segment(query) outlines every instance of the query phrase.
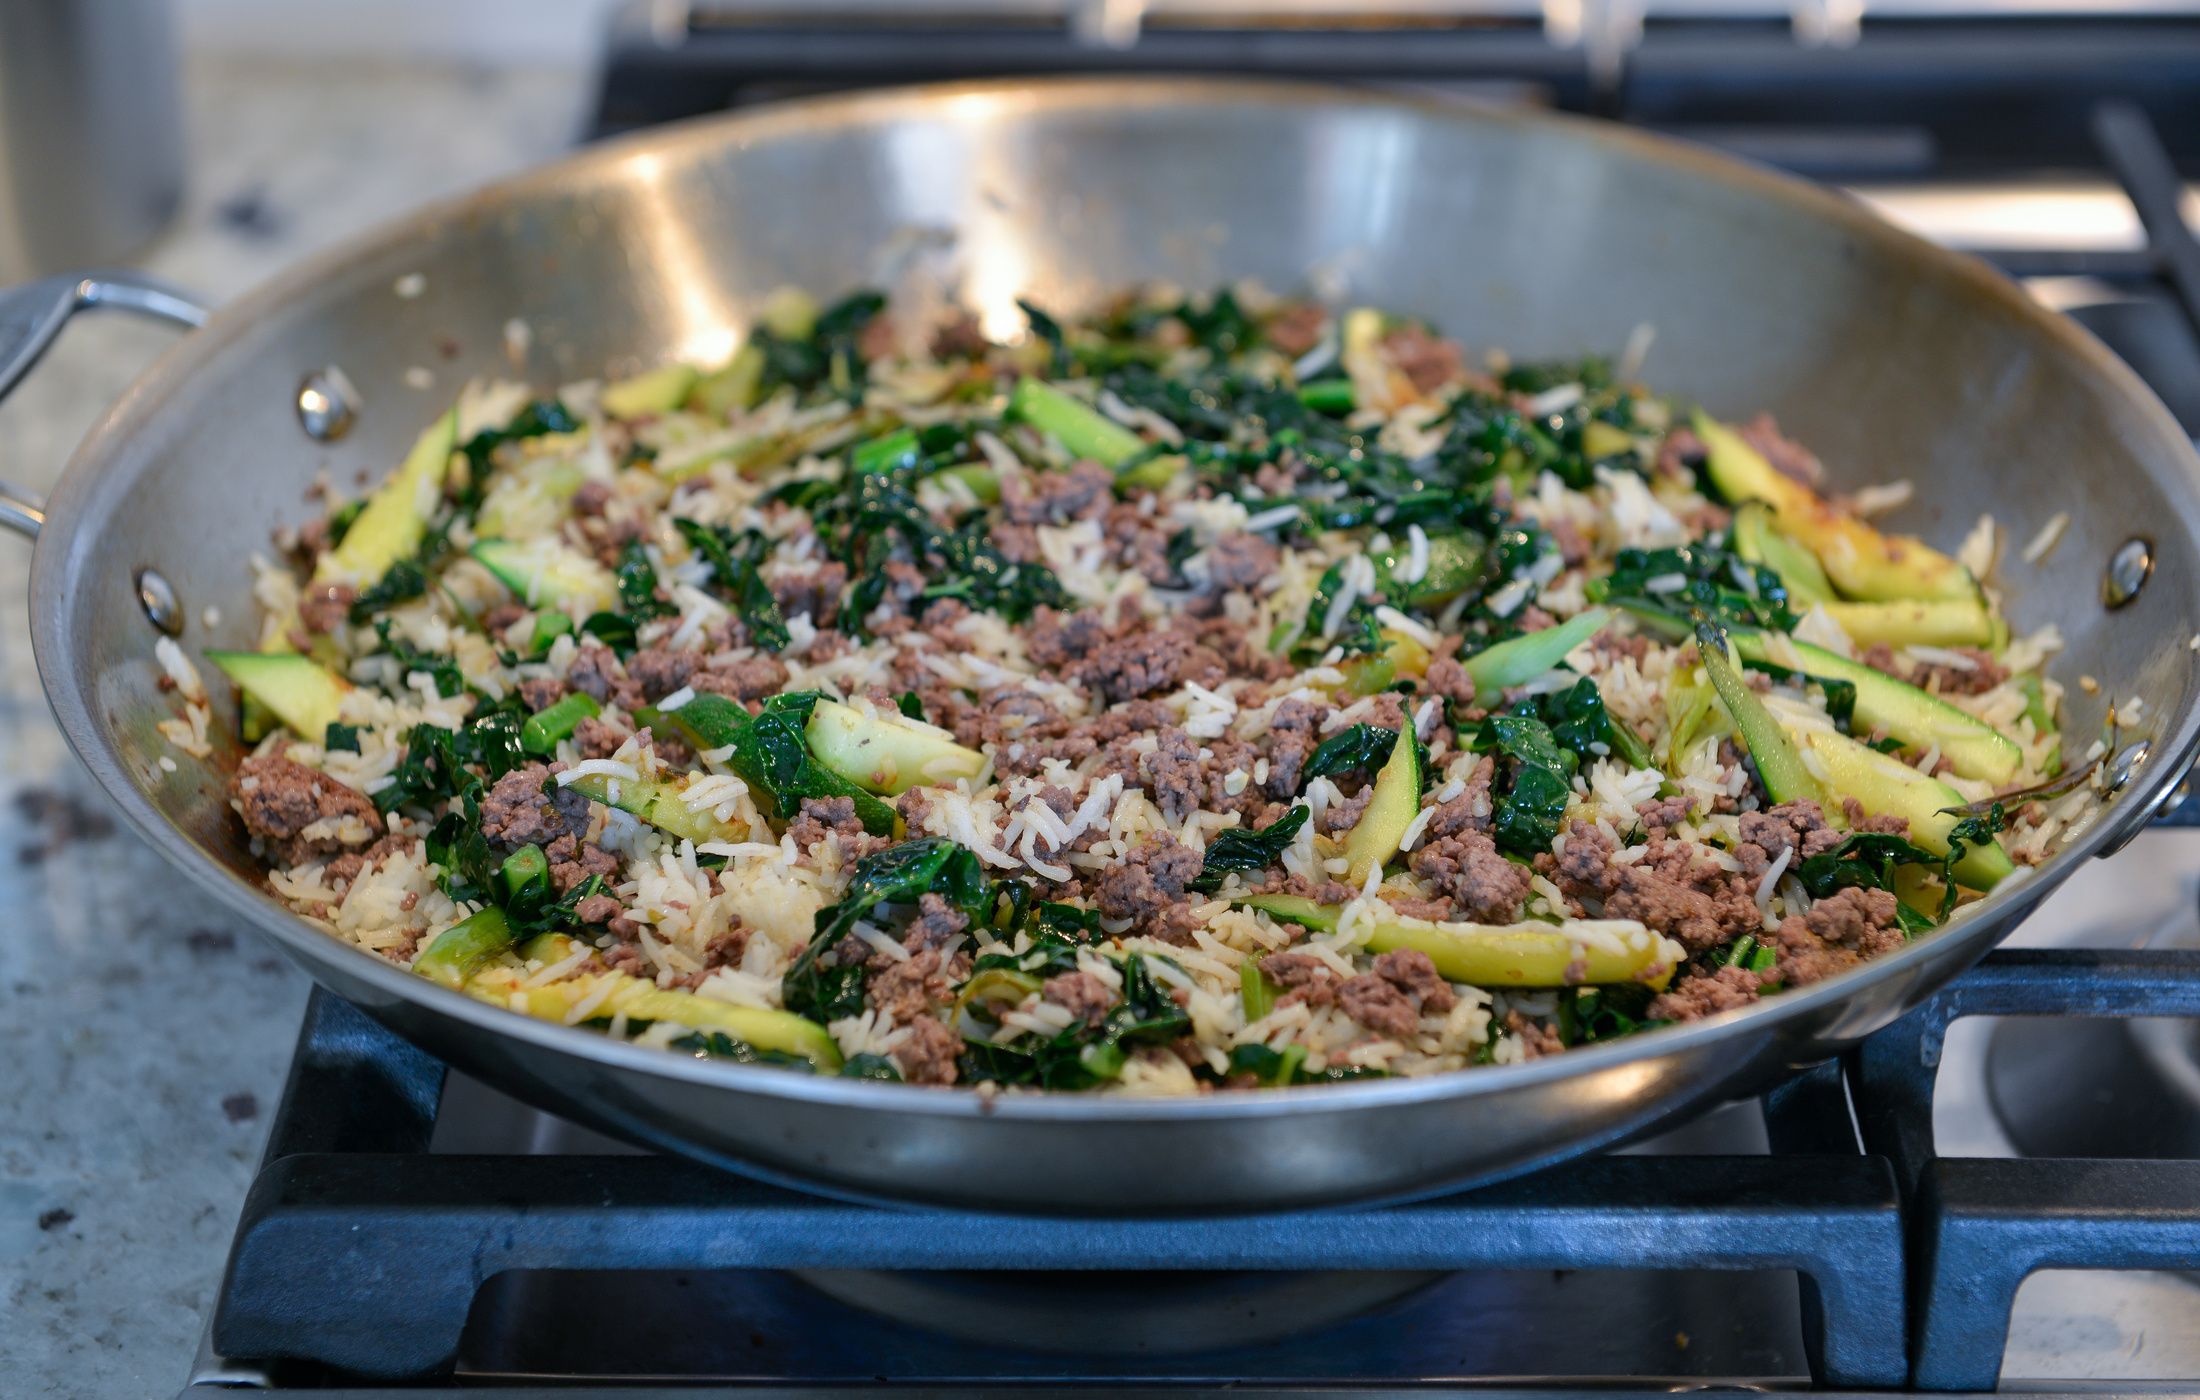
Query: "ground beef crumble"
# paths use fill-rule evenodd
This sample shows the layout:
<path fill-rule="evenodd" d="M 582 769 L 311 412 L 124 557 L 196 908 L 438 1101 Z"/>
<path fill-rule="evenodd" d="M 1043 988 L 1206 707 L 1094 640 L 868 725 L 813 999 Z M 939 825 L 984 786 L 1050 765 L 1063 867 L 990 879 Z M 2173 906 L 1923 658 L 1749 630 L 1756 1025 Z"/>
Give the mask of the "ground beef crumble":
<path fill-rule="evenodd" d="M 1338 987 L 1344 980 L 1322 959 L 1310 953 L 1282 952 L 1268 955 L 1259 965 L 1260 971 L 1281 989 L 1276 1001 L 1279 1006 L 1303 1002 L 1312 1008 L 1318 1009 L 1332 1005 L 1335 1001 Z"/>
<path fill-rule="evenodd" d="M 584 837 L 589 823 L 589 798 L 553 781 L 553 768 L 541 763 L 531 763 L 506 773 L 489 791 L 481 803 L 483 835 L 495 846 L 507 852 L 531 844 L 549 848 L 561 837 Z"/>
<path fill-rule="evenodd" d="M 1896 896 L 1884 890 L 1848 887 L 1814 903 L 1804 914 L 1787 916 L 1773 935 L 1777 954 L 1776 975 L 1783 986 L 1794 987 L 1814 982 L 1901 947 L 1907 941 L 1898 924 Z"/>
<path fill-rule="evenodd" d="M 1762 980 L 1759 975 L 1743 967 L 1730 965 L 1707 974 L 1693 974 L 1677 980 L 1664 992 L 1651 1001 L 1645 1013 L 1650 1020 L 1689 1021 L 1746 1005 L 1758 999 Z"/>
<path fill-rule="evenodd" d="M 1089 972 L 1077 971 L 1060 974 L 1047 980 L 1042 987 L 1042 999 L 1062 1007 L 1090 1026 L 1097 1026 L 1105 1019 L 1116 1000 L 1115 994 Z"/>
<path fill-rule="evenodd" d="M 1095 901 L 1105 918 L 1131 921 L 1135 932 L 1173 943 L 1187 940 L 1192 926 L 1189 907 L 1182 904 L 1188 883 L 1200 873 L 1203 857 L 1163 832 L 1125 854 L 1121 863 L 1107 868 L 1098 881 Z"/>
<path fill-rule="evenodd" d="M 367 841 L 383 832 L 382 819 L 370 798 L 326 774 L 279 755 L 269 754 L 246 759 L 231 776 L 227 791 L 249 831 L 281 866 L 292 866 L 337 853 L 345 844 L 334 831 L 348 817 L 355 817 L 367 827 Z"/>
<path fill-rule="evenodd" d="M 1417 1032 L 1422 1014 L 1442 1014 L 1451 1010 L 1457 999 L 1425 953 L 1407 948 L 1377 955 L 1370 971 L 1344 980 L 1336 990 L 1337 1003 L 1346 1014 L 1375 1035 L 1405 1041 Z"/>
<path fill-rule="evenodd" d="M 958 1077 L 958 1059 L 963 1049 L 962 1037 L 936 1018 L 925 1016 L 909 1025 L 907 1037 L 891 1053 L 907 1083 L 924 1085 L 953 1085 Z"/>

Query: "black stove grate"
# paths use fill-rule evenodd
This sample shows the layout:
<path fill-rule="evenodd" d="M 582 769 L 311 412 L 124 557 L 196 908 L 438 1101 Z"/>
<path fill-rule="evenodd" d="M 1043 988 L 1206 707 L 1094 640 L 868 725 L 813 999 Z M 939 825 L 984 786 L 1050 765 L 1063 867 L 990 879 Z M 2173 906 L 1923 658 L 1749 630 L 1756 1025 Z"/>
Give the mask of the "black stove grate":
<path fill-rule="evenodd" d="M 1015 1218 L 887 1209 L 804 1195 L 665 1157 L 453 1156 L 426 1152 L 443 1068 L 335 998 L 316 992 L 261 1173 L 247 1201 L 214 1322 L 213 1345 L 222 1355 L 386 1382 L 418 1383 L 451 1374 L 475 1293 L 505 1271 L 998 1269 L 1008 1257 L 1027 1270 L 1423 1270 L 1794 1270 L 1803 1282 L 1803 1335 L 1814 1378 L 1838 1387 L 1898 1385 L 1904 1373 L 1902 1227 L 1894 1174 L 1885 1160 L 1861 1154 L 1834 1074 L 1808 1076 L 1764 1101 L 1773 1139 L 1810 1150 L 1768 1157 L 1600 1157 L 1463 1195 L 1403 1206 L 1200 1221 Z"/>
<path fill-rule="evenodd" d="M 1864 1142 L 1893 1164 L 1913 1205 L 1909 1213 L 1912 1276 L 1911 1377 L 1915 1386 L 1935 1390 L 1991 1390 L 1997 1384 L 2016 1292 L 2028 1275 L 2043 1269 L 2189 1269 L 2200 1267 L 2200 1161 L 2087 1158 L 1941 1158 L 1932 1146 L 1932 1090 L 1949 1024 L 1964 1017 L 2200 1018 L 2200 955 L 2187 950 L 2100 951 L 2075 949 L 2006 951 L 1995 954 L 1924 1007 L 1867 1041 L 1853 1057 L 1851 1075 Z"/>
<path fill-rule="evenodd" d="M 1821 1066 L 1765 1097 L 1768 1156 L 1597 1156 L 1480 1190 L 1404 1206 L 1204 1221 L 1039 1219 L 877 1208 L 788 1191 L 660 1156 L 452 1156 L 427 1152 L 445 1070 L 330 995 L 315 993 L 261 1173 L 246 1204 L 214 1319 L 213 1349 L 301 1387 L 350 1380 L 417 1387 L 451 1378 L 476 1296 L 516 1270 L 560 1276 L 646 1269 L 702 1278 L 721 1271 L 970 1269 L 1101 1270 L 1249 1271 L 1348 1270 L 1792 1270 L 1801 1281 L 1799 1326 L 1813 1384 L 1833 1388 L 1991 1389 L 1997 1380 L 2014 1290 L 2034 1269 L 2200 1267 L 2200 1163 L 1940 1159 L 1931 1150 L 1932 1083 L 1946 1026 L 1961 1016 L 2200 1016 L 2200 952 L 1994 954 L 1918 1013 L 1868 1041 L 1845 1067 Z M 1325 1375 L 1282 1345 L 1109 1373 L 1107 1358 L 1041 1361 L 967 1348 L 955 1356 L 963 1383 L 1013 1387 L 1061 1378 L 1129 1383 L 1207 1375 L 1238 1383 L 1395 1383 L 1423 1377 L 1350 1369 L 1382 1347 L 1331 1347 Z M 808 1384 L 800 1374 L 746 1378 Z"/>

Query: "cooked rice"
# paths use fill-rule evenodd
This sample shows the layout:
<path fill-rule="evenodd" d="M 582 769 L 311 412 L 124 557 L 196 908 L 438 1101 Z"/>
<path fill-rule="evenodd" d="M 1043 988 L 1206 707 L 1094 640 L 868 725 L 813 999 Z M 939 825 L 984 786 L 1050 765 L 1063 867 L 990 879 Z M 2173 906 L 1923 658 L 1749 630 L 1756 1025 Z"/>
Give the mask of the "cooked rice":
<path fill-rule="evenodd" d="M 457 401 L 460 438 L 485 475 L 462 507 L 427 486 L 434 585 L 303 634 L 329 576 L 253 560 L 265 651 L 307 642 L 349 680 L 330 731 L 258 743 L 389 809 L 370 821 L 351 808 L 278 839 L 256 824 L 276 897 L 335 936 L 408 967 L 493 898 L 540 936 L 470 964 L 464 988 L 487 1001 L 679 1052 L 758 1057 L 746 1040 L 825 967 L 846 995 L 801 991 L 826 1062 L 882 1077 L 1154 1095 L 1519 1062 L 1633 1023 L 1707 1014 L 1710 983 L 1764 995 L 1855 962 L 1824 905 L 1886 911 L 1771 835 L 1783 820 L 1846 827 L 1854 813 L 1771 806 L 1696 653 L 1634 613 L 1508 683 L 1500 703 L 1551 729 L 1587 683 L 1596 722 L 1570 745 L 1546 843 L 1508 846 L 1524 758 L 1498 741 L 1457 659 L 1589 609 L 1623 554 L 1716 542 L 1724 512 L 1685 470 L 1657 465 L 1675 412 L 1597 365 L 1513 367 L 1502 385 L 1413 327 L 1276 303 L 1236 363 L 1252 379 L 1345 383 L 1356 406 L 1333 421 L 1425 485 L 1456 469 L 1471 414 L 1512 422 L 1516 442 L 1578 443 L 1590 422 L 1624 438 L 1625 452 L 1493 459 L 1492 525 L 1518 532 L 1517 551 L 1445 592 L 1464 505 L 1399 520 L 1391 503 L 1354 518 L 1354 479 L 1306 470 L 1246 418 L 1224 435 L 1153 384 L 1207 370 L 1206 321 L 1270 305 L 1250 294 L 1236 303 L 1132 300 L 1112 333 L 1155 370 L 1056 381 L 1081 410 L 1149 445 L 1112 492 L 1059 438 L 1002 409 L 1006 388 L 1053 353 L 1043 344 L 969 345 L 966 327 L 884 320 L 892 339 L 835 342 L 815 381 L 724 400 L 614 416 L 619 387 L 584 382 L 557 391 L 570 422 L 522 433 L 537 391 L 516 383 L 473 383 Z M 691 715 L 813 691 L 875 731 L 914 703 L 930 758 L 893 818 L 900 846 L 865 829 L 849 796 L 784 803 L 739 742 L 709 743 Z M 1793 639 L 1905 672 L 2013 741 L 2022 760 L 1998 785 L 1948 773 L 1937 742 L 1898 756 L 1966 798 L 2030 786 L 2071 761 L 2051 723 L 2062 688 L 2039 672 L 2062 642 L 2051 627 L 1988 652 L 1916 642 L 1878 660 L 1822 605 L 1791 618 Z M 529 913 L 478 865 L 514 849 L 501 765 L 470 796 L 415 801 L 432 732 L 470 739 L 489 710 L 519 718 L 570 688 L 590 688 L 602 712 L 550 740 L 543 812 L 582 813 L 563 847 L 543 836 L 559 910 Z M 1439 938 L 1484 939 L 1493 923 L 1560 937 L 1560 986 L 1481 988 L 1399 943 L 1436 910 Z M 515 596 L 466 548 L 489 539 L 552 545 L 617 579 L 618 605 L 540 632 L 566 577 L 545 557 Z M 832 534 L 856 453 L 909 426 L 913 513 Z M 1402 727 L 1425 748 L 1427 794 L 1370 866 L 1352 846 Z M 881 852 L 951 841 L 968 873 L 897 891 L 812 946 Z M 2002 843 L 2017 862 L 2039 862 L 2094 818 L 2096 792 L 2019 806 Z M 190 656 L 163 637 L 155 654 L 181 705 L 159 732 L 193 758 L 213 754 L 205 686 Z M 1714 588 L 1769 607 L 1760 574 L 1736 558 L 1713 578 L 1679 562 L 1639 578 L 1641 601 L 1680 609 Z M 945 533 L 977 520 L 984 567 L 951 567 L 946 553 L 863 553 L 923 517 Z M 1768 705 L 1831 731 L 1824 689 L 1777 678 Z M 1015 916 L 953 904 L 962 878 L 1013 883 Z M 1983 517 L 1955 556 L 1985 579 L 1998 534 Z M 439 820 L 476 810 L 489 850 L 470 857 Z M 1897 511 L 1911 496 L 1906 481 L 1851 496 L 1857 513 Z M 1382 746 L 1301 781 L 1313 751 L 1342 753 L 1375 730 Z M 2021 551 L 2042 563 L 2068 523 L 2058 514 Z M 1329 906 L 1314 924 L 1278 912 L 1278 893 Z M 1312 348 L 1283 349 L 1287 318 L 1320 323 Z M 1301 824 L 1249 858 L 1247 842 L 1287 816 Z M 1620 361 L 1629 381 L 1651 345 L 1641 327 Z M 1095 619 L 1104 642 L 1066 643 L 1076 618 Z M 1800 764 L 1830 785 L 1825 759 L 1803 742 Z M 514 320 L 506 348 L 523 359 L 533 332 Z M 337 578 L 346 605 L 378 580 Z M 1771 962 L 1719 970 L 1753 945 Z M 1071 347 L 1099 343 L 1091 323 L 1071 327 Z"/>

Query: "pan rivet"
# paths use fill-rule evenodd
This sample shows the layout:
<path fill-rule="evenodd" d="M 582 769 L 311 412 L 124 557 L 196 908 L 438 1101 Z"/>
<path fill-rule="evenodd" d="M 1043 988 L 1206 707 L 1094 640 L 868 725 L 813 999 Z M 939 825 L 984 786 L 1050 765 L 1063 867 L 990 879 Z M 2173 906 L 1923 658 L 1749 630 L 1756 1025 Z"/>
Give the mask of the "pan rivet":
<path fill-rule="evenodd" d="M 2101 594 L 2104 604 L 2111 609 L 2121 608 L 2135 599 L 2150 577 L 2154 562 L 2151 543 L 2143 538 L 2135 537 L 2126 541 L 2113 555 L 2103 576 Z"/>
<path fill-rule="evenodd" d="M 297 411 L 304 430 L 314 441 L 325 443 L 336 441 L 346 434 L 354 422 L 359 395 L 340 367 L 331 365 L 307 375 L 301 383 L 297 397 Z"/>
<path fill-rule="evenodd" d="M 2108 793 L 2118 792 L 2132 780 L 2149 755 L 2150 747 L 2148 740 L 2139 740 L 2119 752 L 2112 762 L 2104 780 L 2104 791 Z"/>
<path fill-rule="evenodd" d="M 144 568 L 136 575 L 136 588 L 141 607 L 148 620 L 160 631 L 172 637 L 181 635 L 185 627 L 182 608 L 173 588 L 163 575 L 153 568 Z"/>

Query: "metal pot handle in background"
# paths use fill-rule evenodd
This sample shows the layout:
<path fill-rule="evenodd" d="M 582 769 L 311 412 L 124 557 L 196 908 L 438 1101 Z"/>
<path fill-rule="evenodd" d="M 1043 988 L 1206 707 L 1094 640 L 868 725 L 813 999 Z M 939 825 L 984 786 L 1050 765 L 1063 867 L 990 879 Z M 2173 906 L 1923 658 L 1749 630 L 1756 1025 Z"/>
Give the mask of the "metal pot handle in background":
<path fill-rule="evenodd" d="M 43 278 L 0 293 L 0 400 L 4 400 L 46 351 L 72 316 L 82 310 L 108 308 L 127 310 L 188 329 L 195 329 L 206 321 L 209 312 L 187 294 L 156 278 L 131 270 L 104 270 Z M 0 525 L 34 540 L 45 518 L 41 497 L 0 480 Z"/>

